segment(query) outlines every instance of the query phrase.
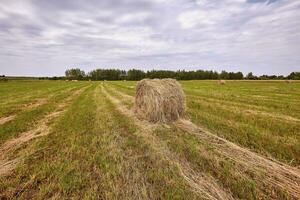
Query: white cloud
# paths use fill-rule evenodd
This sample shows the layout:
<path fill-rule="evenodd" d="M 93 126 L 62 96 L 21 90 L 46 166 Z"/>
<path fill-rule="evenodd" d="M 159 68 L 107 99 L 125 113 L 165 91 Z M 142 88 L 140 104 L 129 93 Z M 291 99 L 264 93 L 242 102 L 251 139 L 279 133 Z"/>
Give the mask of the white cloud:
<path fill-rule="evenodd" d="M 300 59 L 299 53 L 300 34 L 300 2 L 291 0 L 280 0 L 270 4 L 266 3 L 249 3 L 245 0 L 194 0 L 189 1 L 179 0 L 158 0 L 152 1 L 122 0 L 77 2 L 73 1 L 23 0 L 25 1 L 11 0 L 0 4 L 0 45 L 5 48 L 0 49 L 0 73 L 27 75 L 54 75 L 48 73 L 62 74 L 67 67 L 76 65 L 86 69 L 90 69 L 86 65 L 97 67 L 102 66 L 136 66 L 154 68 L 177 69 L 185 65 L 189 69 L 204 66 L 208 69 L 223 70 L 240 70 L 244 72 L 253 71 L 257 73 L 287 73 L 299 69 Z"/>
<path fill-rule="evenodd" d="M 117 22 L 122 23 L 130 22 L 134 21 L 137 22 L 141 22 L 145 20 L 146 18 L 150 16 L 150 13 L 146 12 L 138 12 L 136 13 L 132 13 L 126 14 L 122 16 L 118 19 L 117 18 Z"/>

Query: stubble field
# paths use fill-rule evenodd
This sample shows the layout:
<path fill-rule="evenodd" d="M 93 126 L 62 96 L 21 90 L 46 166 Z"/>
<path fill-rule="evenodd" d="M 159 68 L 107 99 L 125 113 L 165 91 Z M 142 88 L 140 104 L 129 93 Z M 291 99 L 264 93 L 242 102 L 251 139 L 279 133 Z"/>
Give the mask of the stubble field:
<path fill-rule="evenodd" d="M 227 81 L 225 85 L 218 85 L 216 81 L 180 81 L 186 95 L 187 114 L 186 118 L 170 124 L 152 124 L 136 119 L 133 112 L 135 88 L 136 82 L 126 81 L 108 82 L 22 81 L 10 81 L 0 83 L 0 198 L 41 199 L 49 198 L 58 199 L 74 198 L 79 199 L 271 199 L 300 199 L 300 82 L 287 83 L 280 81 Z"/>

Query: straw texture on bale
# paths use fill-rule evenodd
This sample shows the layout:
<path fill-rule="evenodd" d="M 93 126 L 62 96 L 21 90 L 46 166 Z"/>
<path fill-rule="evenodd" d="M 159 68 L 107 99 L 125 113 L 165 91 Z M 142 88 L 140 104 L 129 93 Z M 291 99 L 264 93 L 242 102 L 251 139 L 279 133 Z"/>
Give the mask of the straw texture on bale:
<path fill-rule="evenodd" d="M 174 79 L 143 79 L 137 83 L 136 89 L 135 104 L 135 113 L 138 119 L 148 121 L 154 123 L 166 123 L 175 121 L 184 116 L 185 112 L 185 96 L 180 84 Z"/>

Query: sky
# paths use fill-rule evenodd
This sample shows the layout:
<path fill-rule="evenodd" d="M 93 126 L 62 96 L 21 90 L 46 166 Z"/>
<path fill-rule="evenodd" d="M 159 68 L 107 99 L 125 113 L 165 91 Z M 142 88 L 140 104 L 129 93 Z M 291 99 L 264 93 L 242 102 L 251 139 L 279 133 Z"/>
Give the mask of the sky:
<path fill-rule="evenodd" d="M 300 71 L 300 0 L 0 0 L 0 74 L 24 76 L 57 76 L 64 75 L 65 70 L 69 68 L 78 67 L 86 71 L 98 68 L 140 69 L 145 70 L 157 69 L 172 70 L 196 70 L 200 69 L 222 71 L 240 71 L 244 73 L 252 72 L 257 75 L 267 74 L 286 75 L 293 71 Z"/>

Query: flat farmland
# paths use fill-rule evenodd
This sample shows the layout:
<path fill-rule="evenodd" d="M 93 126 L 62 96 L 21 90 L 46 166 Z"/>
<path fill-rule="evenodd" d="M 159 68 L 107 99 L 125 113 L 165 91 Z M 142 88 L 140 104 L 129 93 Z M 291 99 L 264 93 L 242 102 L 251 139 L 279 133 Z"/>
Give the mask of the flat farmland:
<path fill-rule="evenodd" d="M 134 100 L 136 81 L 105 81 L 101 82 L 81 81 L 76 82 L 56 81 L 9 81 L 0 83 L 0 198 L 42 199 L 195 199 L 300 199 L 300 82 L 286 83 L 282 81 L 227 81 L 225 85 L 220 85 L 215 81 L 180 81 L 186 96 L 186 117 L 170 124 L 153 124 L 138 120 L 134 114 Z"/>
<path fill-rule="evenodd" d="M 287 84 L 282 81 L 227 81 L 225 85 L 218 85 L 216 81 L 182 81 L 181 83 L 186 95 L 188 117 L 195 123 L 200 126 L 211 131 L 220 136 L 264 154 L 269 155 L 288 163 L 296 165 L 300 164 L 300 96 L 300 82 L 296 82 L 292 84 Z M 134 97 L 135 91 L 135 82 L 112 82 L 111 84 L 116 89 Z"/>

